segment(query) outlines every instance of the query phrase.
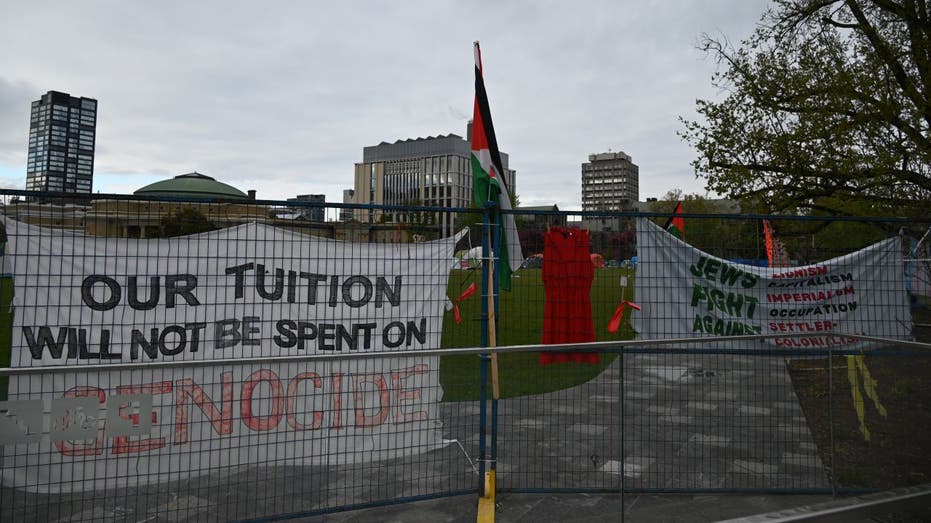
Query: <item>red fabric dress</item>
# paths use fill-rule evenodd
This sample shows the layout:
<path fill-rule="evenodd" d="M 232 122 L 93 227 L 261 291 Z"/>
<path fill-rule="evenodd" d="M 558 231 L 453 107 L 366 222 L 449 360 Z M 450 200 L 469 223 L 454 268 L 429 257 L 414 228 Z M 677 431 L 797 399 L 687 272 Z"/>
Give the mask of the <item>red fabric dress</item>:
<path fill-rule="evenodd" d="M 589 231 L 575 228 L 551 227 L 545 235 L 545 241 L 542 272 L 545 294 L 544 320 L 542 344 L 551 344 L 595 341 L 590 294 L 591 285 L 594 277 L 594 269 L 590 256 Z M 566 362 L 579 362 L 598 364 L 598 353 L 567 352 L 555 353 L 540 353 L 539 361 L 541 365 Z"/>

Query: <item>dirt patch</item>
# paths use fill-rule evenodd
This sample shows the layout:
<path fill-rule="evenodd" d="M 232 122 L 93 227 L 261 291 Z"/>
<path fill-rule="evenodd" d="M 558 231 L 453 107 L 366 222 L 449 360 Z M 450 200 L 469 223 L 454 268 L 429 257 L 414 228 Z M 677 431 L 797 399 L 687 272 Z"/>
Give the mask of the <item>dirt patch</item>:
<path fill-rule="evenodd" d="M 931 390 L 931 352 L 927 355 L 883 356 L 864 357 L 859 362 L 845 356 L 835 357 L 830 362 L 825 358 L 790 360 L 788 366 L 794 386 L 824 464 L 831 470 L 837 487 L 860 487 L 886 489 L 931 482 Z M 855 409 L 854 389 L 859 391 L 863 404 L 863 424 Z M 931 328 L 916 328 L 916 337 L 923 342 L 931 338 Z M 931 314 L 920 314 L 915 317 L 917 323 L 927 323 Z M 868 378 L 872 378 L 874 395 L 871 399 Z"/>

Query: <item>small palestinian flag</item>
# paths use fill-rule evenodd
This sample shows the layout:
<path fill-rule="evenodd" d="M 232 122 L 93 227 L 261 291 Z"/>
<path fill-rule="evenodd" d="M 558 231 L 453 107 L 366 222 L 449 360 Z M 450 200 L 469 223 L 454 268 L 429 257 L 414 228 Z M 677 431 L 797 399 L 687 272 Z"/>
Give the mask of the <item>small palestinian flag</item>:
<path fill-rule="evenodd" d="M 667 232 L 680 239 L 684 239 L 684 218 L 682 217 L 683 211 L 682 201 L 679 201 L 676 206 L 673 214 L 666 223 L 664 227 Z"/>

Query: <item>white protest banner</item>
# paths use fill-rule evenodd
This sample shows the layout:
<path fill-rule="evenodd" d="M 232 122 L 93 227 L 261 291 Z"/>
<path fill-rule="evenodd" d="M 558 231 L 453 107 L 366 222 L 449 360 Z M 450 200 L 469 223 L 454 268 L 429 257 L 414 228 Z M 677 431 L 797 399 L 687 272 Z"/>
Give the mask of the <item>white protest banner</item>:
<path fill-rule="evenodd" d="M 672 236 L 645 218 L 637 220 L 637 247 L 639 259 L 635 282 L 635 300 L 643 309 L 632 318 L 632 326 L 641 339 L 680 338 L 764 334 L 774 336 L 763 341 L 728 342 L 727 348 L 828 348 L 861 349 L 876 345 L 854 339 L 844 334 L 868 335 L 893 339 L 907 339 L 911 334 L 911 319 L 906 291 L 902 244 L 900 237 L 890 238 L 850 254 L 806 266 L 771 268 L 740 264 L 709 255 Z M 817 335 L 803 338 L 785 336 L 799 333 Z"/>
<path fill-rule="evenodd" d="M 412 357 L 300 363 L 220 364 L 197 367 L 79 372 L 80 365 L 210 360 L 431 349 L 440 347 L 449 264 L 457 236 L 422 244 L 373 244 L 335 241 L 254 223 L 186 237 L 147 240 L 94 237 L 37 227 L 3 218 L 7 236 L 4 271 L 13 275 L 15 292 L 11 367 L 74 366 L 78 372 L 15 376 L 10 381 L 8 402 L 0 402 L 0 436 L 3 484 L 35 491 L 76 491 L 180 479 L 240 464 L 259 463 L 332 465 L 389 458 L 432 450 L 442 444 L 437 408 L 441 395 L 438 357 Z"/>

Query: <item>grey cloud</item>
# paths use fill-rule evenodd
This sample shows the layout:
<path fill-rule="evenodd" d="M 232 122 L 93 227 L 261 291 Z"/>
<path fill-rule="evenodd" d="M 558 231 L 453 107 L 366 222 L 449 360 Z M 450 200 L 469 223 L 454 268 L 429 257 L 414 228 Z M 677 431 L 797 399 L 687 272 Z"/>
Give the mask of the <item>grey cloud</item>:
<path fill-rule="evenodd" d="M 269 4 L 165 1 L 154 4 L 111 1 L 46 5 L 14 1 L 0 25 L 0 48 L 30 50 L 0 55 L 0 68 L 8 77 L 0 82 L 0 164 L 9 166 L 24 163 L 29 101 L 51 88 L 100 100 L 95 184 L 118 178 L 122 186 L 196 169 L 243 188 L 257 188 L 267 199 L 323 191 L 335 202 L 352 182 L 353 163 L 361 161 L 362 147 L 401 138 L 465 132 L 465 121 L 472 113 L 472 40 L 481 39 L 491 108 L 500 144 L 519 173 L 518 192 L 524 202 L 556 201 L 562 209 L 580 206 L 580 165 L 590 153 L 610 149 L 627 151 L 641 167 L 641 194 L 659 196 L 675 185 L 693 193 L 700 188 L 689 167 L 693 154 L 676 136 L 679 114 L 692 115 L 696 97 L 715 97 L 708 81 L 715 66 L 702 60 L 692 47 L 699 33 L 722 31 L 737 39 L 748 35 L 766 3 L 761 0 L 709 0 L 701 2 L 429 2 L 301 3 Z M 53 38 L 34 39 L 32 33 L 44 24 Z M 68 60 L 61 60 L 60 45 L 69 44 Z"/>
<path fill-rule="evenodd" d="M 12 80 L 0 76 L 0 114 L 2 118 L 0 126 L 0 163 L 16 166 L 25 166 L 26 148 L 28 141 L 30 106 L 32 101 L 43 94 L 29 82 Z"/>

